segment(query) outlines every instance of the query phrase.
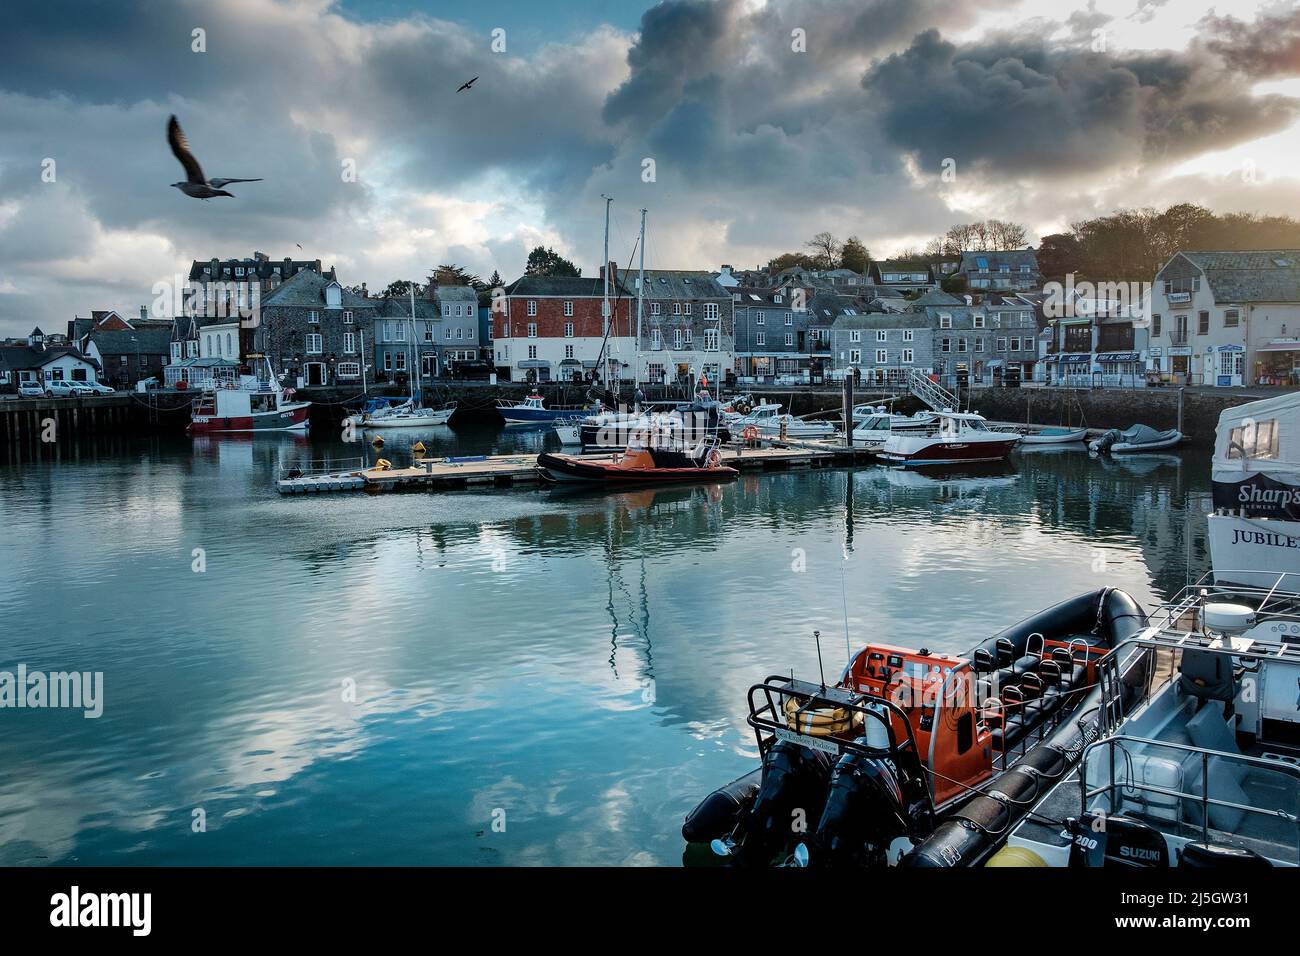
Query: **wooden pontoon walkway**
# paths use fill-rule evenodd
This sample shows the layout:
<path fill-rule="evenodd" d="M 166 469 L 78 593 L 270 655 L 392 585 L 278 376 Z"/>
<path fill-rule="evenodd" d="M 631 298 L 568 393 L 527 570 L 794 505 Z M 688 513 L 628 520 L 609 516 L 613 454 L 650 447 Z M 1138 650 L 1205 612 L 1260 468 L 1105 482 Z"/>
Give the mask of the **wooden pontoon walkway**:
<path fill-rule="evenodd" d="M 347 471 L 278 478 L 275 489 L 282 494 L 305 494 L 355 490 L 378 491 L 419 488 L 432 489 L 451 489 L 482 485 L 499 486 L 534 483 L 541 480 L 536 468 L 537 454 L 432 459 L 415 460 L 410 467 L 384 469 L 372 467 Z M 816 467 L 836 463 L 837 457 L 830 448 L 797 447 L 788 443 L 786 447 L 753 447 L 725 446 L 721 449 L 722 463 L 740 470 L 764 470 L 798 467 Z M 585 460 L 599 461 L 612 459 L 610 454 L 576 455 Z"/>

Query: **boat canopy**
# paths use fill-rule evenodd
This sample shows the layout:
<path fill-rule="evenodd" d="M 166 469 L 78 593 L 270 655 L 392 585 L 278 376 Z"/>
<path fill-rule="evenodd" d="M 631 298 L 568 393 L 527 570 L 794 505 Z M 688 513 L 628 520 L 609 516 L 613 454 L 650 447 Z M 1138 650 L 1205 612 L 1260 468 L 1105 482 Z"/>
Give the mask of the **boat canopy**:
<path fill-rule="evenodd" d="M 1284 473 L 1300 473 L 1300 392 L 1294 392 L 1225 409 L 1220 415 L 1217 428 L 1213 466 L 1215 470 L 1226 470 Z"/>

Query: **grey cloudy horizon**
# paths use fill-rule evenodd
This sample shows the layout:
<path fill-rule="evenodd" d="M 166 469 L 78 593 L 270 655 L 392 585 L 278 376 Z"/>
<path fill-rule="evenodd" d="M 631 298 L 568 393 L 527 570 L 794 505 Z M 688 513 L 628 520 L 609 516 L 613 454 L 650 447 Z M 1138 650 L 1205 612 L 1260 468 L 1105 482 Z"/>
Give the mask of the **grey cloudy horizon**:
<path fill-rule="evenodd" d="M 483 276 L 517 277 L 530 247 L 549 244 L 593 275 L 601 257 L 602 192 L 616 196 L 611 258 L 629 259 L 641 206 L 650 209 L 647 266 L 666 268 L 752 267 L 824 230 L 860 238 L 877 256 L 922 243 L 954 223 L 993 216 L 1023 222 L 1033 238 L 1118 207 L 1199 201 L 1216 210 L 1300 214 L 1300 183 L 1287 162 L 1300 145 L 1300 16 L 1293 1 L 1220 11 L 1194 0 L 1095 0 L 1068 10 L 1049 0 L 995 0 L 976 8 L 950 0 L 673 0 L 648 6 L 634 27 L 605 21 L 540 39 L 502 14 L 498 25 L 457 18 L 456 5 L 381 17 L 325 0 L 83 4 L 54 0 L 9 16 L 0 48 L 0 336 L 59 330 L 72 315 L 149 304 L 152 284 L 186 274 L 191 260 L 252 254 L 320 259 L 346 282 L 376 289 L 451 261 Z M 174 112 L 208 173 L 265 180 L 231 187 L 238 198 L 196 202 L 168 186 L 183 177 L 165 142 L 165 120 Z M 493 27 L 505 30 L 506 52 L 492 53 Z M 206 52 L 191 52 L 194 29 L 205 30 Z M 945 158 L 956 161 L 956 181 L 940 178 Z M 56 161 L 55 182 L 41 180 L 46 158 Z M 641 181 L 646 158 L 655 160 L 655 182 Z M 806 37 L 806 52 L 791 50 L 797 30 Z M 469 92 L 454 91 L 474 75 L 482 77 Z M 350 160 L 357 181 L 340 175 Z"/>

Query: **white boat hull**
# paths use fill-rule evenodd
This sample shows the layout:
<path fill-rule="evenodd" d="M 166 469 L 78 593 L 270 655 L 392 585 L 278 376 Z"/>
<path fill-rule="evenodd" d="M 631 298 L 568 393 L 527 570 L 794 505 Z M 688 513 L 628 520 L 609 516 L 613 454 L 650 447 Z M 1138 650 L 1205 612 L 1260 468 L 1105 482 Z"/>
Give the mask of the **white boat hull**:
<path fill-rule="evenodd" d="M 1212 514 L 1206 517 L 1211 563 L 1217 581 L 1257 587 L 1271 587 L 1282 573 L 1297 575 L 1292 580 L 1300 580 L 1300 521 L 1243 518 L 1233 515 Z"/>
<path fill-rule="evenodd" d="M 1051 433 L 1033 433 L 1021 435 L 1021 445 L 1047 445 L 1073 443 L 1085 440 L 1087 433 L 1087 428 L 1081 428 L 1066 431 Z"/>
<path fill-rule="evenodd" d="M 390 417 L 372 418 L 358 423 L 360 427 L 368 430 L 373 429 L 389 429 L 446 425 L 453 413 L 452 409 L 425 415 L 395 415 Z"/>

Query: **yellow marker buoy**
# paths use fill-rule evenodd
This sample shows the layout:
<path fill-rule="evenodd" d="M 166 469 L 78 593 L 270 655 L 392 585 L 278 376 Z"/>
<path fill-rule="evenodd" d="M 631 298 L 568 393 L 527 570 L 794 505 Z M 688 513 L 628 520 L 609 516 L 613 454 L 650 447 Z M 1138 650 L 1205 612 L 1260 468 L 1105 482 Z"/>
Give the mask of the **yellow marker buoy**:
<path fill-rule="evenodd" d="M 422 455 L 426 453 L 426 447 L 422 441 L 417 441 L 412 447 L 413 454 Z"/>
<path fill-rule="evenodd" d="M 1014 846 L 1005 846 L 985 863 L 985 867 L 1047 867 L 1046 862 L 1037 853 L 1024 847 Z"/>
<path fill-rule="evenodd" d="M 384 443 L 382 436 L 376 435 L 373 439 L 371 443 L 373 447 L 378 448 L 382 447 Z"/>

